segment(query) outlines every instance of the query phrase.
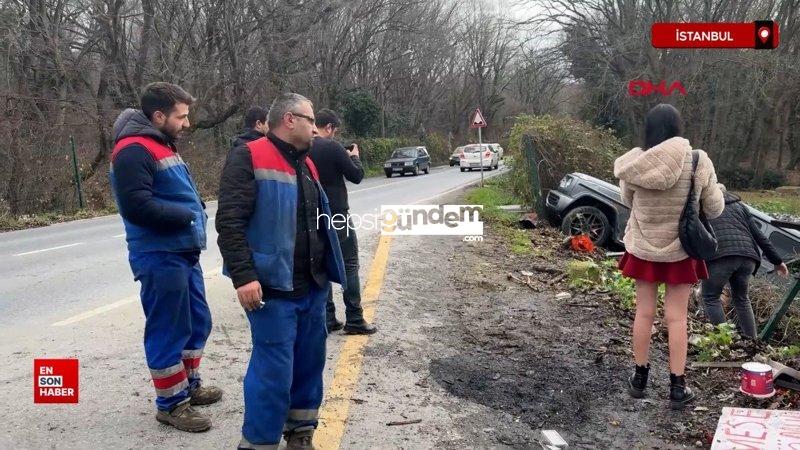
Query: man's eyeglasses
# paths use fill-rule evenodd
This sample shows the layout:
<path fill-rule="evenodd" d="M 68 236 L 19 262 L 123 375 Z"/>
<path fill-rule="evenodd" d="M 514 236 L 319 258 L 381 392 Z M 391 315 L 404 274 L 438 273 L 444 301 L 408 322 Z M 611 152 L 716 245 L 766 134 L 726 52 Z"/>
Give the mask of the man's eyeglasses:
<path fill-rule="evenodd" d="M 293 112 L 289 111 L 289 113 L 295 116 L 303 118 L 307 120 L 312 124 L 316 123 L 315 122 L 315 118 L 302 114 L 295 112 Z"/>

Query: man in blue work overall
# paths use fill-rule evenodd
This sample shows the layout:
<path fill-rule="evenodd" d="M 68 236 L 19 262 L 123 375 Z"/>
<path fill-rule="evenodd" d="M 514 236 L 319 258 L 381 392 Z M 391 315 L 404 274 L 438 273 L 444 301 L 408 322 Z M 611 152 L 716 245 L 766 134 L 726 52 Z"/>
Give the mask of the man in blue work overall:
<path fill-rule="evenodd" d="M 114 124 L 115 145 L 111 159 L 111 185 L 125 227 L 130 263 L 135 280 L 141 283 L 141 300 L 145 315 L 144 345 L 147 362 L 156 392 L 157 421 L 185 431 L 197 432 L 211 428 L 211 419 L 193 409 L 191 405 L 206 405 L 218 401 L 223 394 L 219 388 L 202 385 L 199 370 L 202 352 L 211 329 L 211 315 L 206 301 L 202 270 L 199 263 L 200 254 L 206 247 L 206 216 L 203 203 L 185 164 L 175 148 L 174 141 L 180 132 L 189 127 L 188 112 L 194 99 L 180 87 L 171 83 L 157 82 L 146 86 L 141 97 L 141 110 L 129 109 L 122 112 Z"/>
<path fill-rule="evenodd" d="M 345 284 L 344 264 L 336 232 L 327 220 L 331 212 L 314 164 L 306 155 L 317 132 L 312 102 L 297 94 L 290 93 L 278 96 L 270 108 L 268 118 L 269 132 L 266 137 L 242 144 L 230 152 L 221 176 L 216 226 L 219 233 L 218 242 L 224 261 L 224 272 L 230 276 L 251 326 L 253 349 L 244 382 L 244 422 L 239 449 L 277 449 L 283 435 L 287 439 L 287 449 L 310 449 L 323 394 L 322 378 L 326 355 L 326 304 L 331 281 Z"/>

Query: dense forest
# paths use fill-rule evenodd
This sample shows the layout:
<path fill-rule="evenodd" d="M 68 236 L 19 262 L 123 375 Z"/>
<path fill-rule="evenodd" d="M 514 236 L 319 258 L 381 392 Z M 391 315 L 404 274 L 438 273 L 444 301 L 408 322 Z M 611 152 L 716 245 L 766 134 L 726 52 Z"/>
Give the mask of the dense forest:
<path fill-rule="evenodd" d="M 180 145 L 199 176 L 205 193 L 214 192 L 214 179 L 244 112 L 251 104 L 268 104 L 277 92 L 296 91 L 312 99 L 316 107 L 334 108 L 345 117 L 348 136 L 422 138 L 435 134 L 450 147 L 474 139 L 467 128 L 468 115 L 479 106 L 490 124 L 487 138 L 502 142 L 518 114 L 568 114 L 613 131 L 629 145 L 638 144 L 644 111 L 656 103 L 669 100 L 683 111 L 692 143 L 710 152 L 719 168 L 735 184 L 755 187 L 791 179 L 800 164 L 800 106 L 800 56 L 798 52 L 798 1 L 520 0 L 516 1 L 386 0 L 164 0 L 0 0 L 0 141 L 0 216 L 74 209 L 76 197 L 71 166 L 70 135 L 77 144 L 81 178 L 91 207 L 108 207 L 107 169 L 112 146 L 111 125 L 121 109 L 136 105 L 139 89 L 154 80 L 177 82 L 197 98 L 191 117 L 193 129 Z M 666 21 L 749 21 L 770 18 L 780 22 L 781 43 L 777 50 L 656 50 L 649 43 L 650 23 Z M 681 81 L 688 95 L 630 97 L 627 90 L 629 80 Z"/>

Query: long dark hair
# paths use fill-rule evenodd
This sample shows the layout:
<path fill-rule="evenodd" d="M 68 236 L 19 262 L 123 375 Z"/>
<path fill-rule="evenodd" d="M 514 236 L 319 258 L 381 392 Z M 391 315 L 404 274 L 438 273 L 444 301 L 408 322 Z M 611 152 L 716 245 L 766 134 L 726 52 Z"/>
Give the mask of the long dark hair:
<path fill-rule="evenodd" d="M 682 136 L 683 132 L 683 121 L 679 112 L 675 107 L 669 104 L 663 103 L 655 106 L 647 113 L 645 120 L 645 126 L 644 149 L 647 150 L 673 137 Z"/>

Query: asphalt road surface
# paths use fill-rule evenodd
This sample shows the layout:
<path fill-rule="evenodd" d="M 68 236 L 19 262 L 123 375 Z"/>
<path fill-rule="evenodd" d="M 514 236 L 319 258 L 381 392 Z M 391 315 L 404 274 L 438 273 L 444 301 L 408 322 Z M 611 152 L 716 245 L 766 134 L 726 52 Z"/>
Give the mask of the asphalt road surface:
<path fill-rule="evenodd" d="M 214 326 L 203 361 L 205 381 L 224 386 L 227 395 L 213 413 L 215 434 L 201 438 L 158 425 L 153 418 L 152 392 L 141 343 L 143 316 L 138 297 L 138 286 L 133 280 L 127 260 L 123 226 L 118 215 L 53 225 L 36 229 L 0 233 L 0 326 L 3 331 L 0 350 L 0 448 L 87 448 L 97 444 L 122 448 L 213 448 L 230 447 L 238 441 L 241 418 L 241 379 L 249 354 L 249 330 L 229 279 L 219 274 L 222 262 L 214 231 L 215 201 L 208 204 L 209 219 L 208 248 L 202 255 L 207 294 L 214 318 Z M 440 204 L 441 196 L 456 193 L 481 178 L 478 172 L 461 173 L 457 167 L 438 167 L 426 175 L 367 179 L 358 185 L 349 185 L 351 214 L 379 213 L 381 204 Z M 79 357 L 81 368 L 81 396 L 79 405 L 33 405 L 32 371 L 34 358 Z M 377 233 L 359 233 L 363 283 L 377 243 Z M 331 336 L 325 386 L 330 384 L 344 336 Z M 500 170 L 483 173 L 487 178 L 504 172 Z M 393 264 L 412 264 L 413 257 L 407 262 L 394 260 Z M 400 282 L 387 273 L 386 282 Z"/>

